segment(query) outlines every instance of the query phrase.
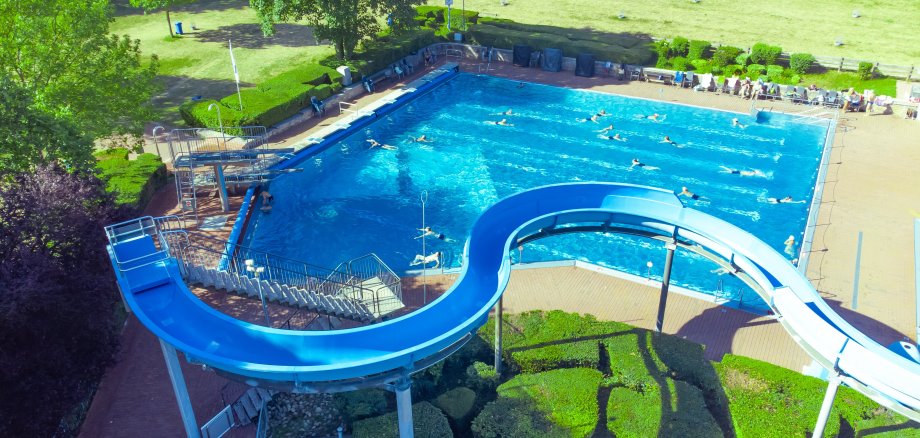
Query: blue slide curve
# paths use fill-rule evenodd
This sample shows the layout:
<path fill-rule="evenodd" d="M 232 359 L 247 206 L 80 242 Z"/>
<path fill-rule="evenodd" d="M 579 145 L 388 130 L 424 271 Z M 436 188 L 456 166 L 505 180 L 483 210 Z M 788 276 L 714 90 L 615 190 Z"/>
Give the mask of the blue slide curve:
<path fill-rule="evenodd" d="M 653 188 L 613 183 L 580 183 L 545 186 L 515 194 L 492 205 L 475 221 L 465 248 L 461 276 L 450 290 L 425 308 L 393 320 L 354 329 L 331 331 L 293 331 L 269 328 L 240 321 L 210 308 L 189 291 L 181 278 L 176 260 L 159 256 L 150 235 L 114 243 L 109 248 L 126 301 L 142 323 L 157 336 L 187 354 L 189 359 L 249 380 L 272 382 L 332 382 L 403 370 L 410 373 L 414 366 L 459 342 L 483 325 L 489 312 L 506 288 L 510 273 L 509 249 L 516 248 L 518 238 L 571 225 L 610 224 L 638 227 L 699 245 L 740 267 L 757 284 L 759 291 L 790 335 L 818 364 L 840 375 L 842 382 L 914 420 L 920 420 L 920 366 L 877 344 L 834 313 L 809 283 L 784 257 L 752 235 L 717 218 L 683 206 L 673 192 Z"/>

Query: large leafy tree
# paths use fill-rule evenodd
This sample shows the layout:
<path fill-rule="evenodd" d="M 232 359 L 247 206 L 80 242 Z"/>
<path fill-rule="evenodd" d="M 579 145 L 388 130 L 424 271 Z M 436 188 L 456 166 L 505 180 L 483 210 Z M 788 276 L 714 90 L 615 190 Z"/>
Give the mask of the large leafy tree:
<path fill-rule="evenodd" d="M 0 179 L 15 173 L 19 173 L 31 170 L 36 165 L 58 162 L 71 169 L 87 170 L 94 161 L 91 153 L 93 146 L 92 139 L 82 135 L 79 129 L 68 119 L 59 119 L 35 107 L 31 93 L 9 79 L 0 77 L 0 141 Z"/>
<path fill-rule="evenodd" d="M 153 110 L 150 99 L 158 87 L 154 81 L 158 64 L 155 56 L 146 61 L 142 59 L 138 41 L 108 34 L 113 12 L 108 0 L 2 0 L 0 4 L 0 75 L 6 76 L 33 94 L 36 107 L 56 117 L 69 119 L 84 133 L 94 138 L 118 134 L 140 134 L 146 121 L 153 118 Z"/>
<path fill-rule="evenodd" d="M 170 11 L 174 6 L 191 3 L 197 0 L 130 0 L 131 6 L 143 8 L 146 11 L 152 11 L 162 9 L 165 11 L 166 18 L 170 35 L 170 36 L 174 36 L 170 16 Z"/>
<path fill-rule="evenodd" d="M 112 201 L 101 182 L 89 173 L 69 172 L 56 165 L 49 165 L 0 181 L 0 389 L 0 436 L 9 437 L 31 436 L 52 436 L 60 420 L 101 376 L 112 357 L 117 341 L 115 309 L 118 299 L 113 273 L 106 254 L 103 226 L 113 220 Z"/>
<path fill-rule="evenodd" d="M 274 24 L 281 21 L 305 19 L 313 29 L 315 37 L 319 40 L 327 39 L 333 42 L 337 56 L 341 59 L 351 59 L 357 44 L 364 38 L 373 36 L 379 29 L 379 17 L 392 14 L 395 30 L 408 26 L 414 13 L 412 6 L 424 3 L 424 0 L 250 0 L 250 6 L 256 11 L 262 25 L 263 32 L 267 35 L 273 34 Z"/>

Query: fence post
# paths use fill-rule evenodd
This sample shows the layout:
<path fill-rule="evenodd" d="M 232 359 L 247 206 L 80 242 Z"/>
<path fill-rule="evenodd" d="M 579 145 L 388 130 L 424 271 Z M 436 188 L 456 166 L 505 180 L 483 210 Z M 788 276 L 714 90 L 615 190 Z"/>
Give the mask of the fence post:
<path fill-rule="evenodd" d="M 910 65 L 910 69 L 908 72 L 907 76 L 906 81 L 910 82 L 914 68 L 913 64 L 911 67 Z"/>
<path fill-rule="evenodd" d="M 840 71 L 841 73 L 845 58 L 841 58 L 840 63 L 838 67 L 838 71 L 839 73 Z"/>

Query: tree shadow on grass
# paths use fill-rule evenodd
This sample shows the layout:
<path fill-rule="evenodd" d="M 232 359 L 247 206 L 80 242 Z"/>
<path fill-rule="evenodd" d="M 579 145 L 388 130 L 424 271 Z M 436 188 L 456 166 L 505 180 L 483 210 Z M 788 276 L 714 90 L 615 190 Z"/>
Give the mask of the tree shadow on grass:
<path fill-rule="evenodd" d="M 189 13 L 195 14 L 213 11 L 220 11 L 234 9 L 243 9 L 248 7 L 248 1 L 244 0 L 199 0 L 195 2 L 187 5 L 175 6 L 169 10 L 172 12 Z M 115 11 L 115 17 L 145 15 L 145 9 L 131 6 L 130 0 L 112 0 L 111 3 Z"/>
<path fill-rule="evenodd" d="M 177 107 L 189 101 L 195 96 L 200 96 L 204 99 L 212 99 L 219 100 L 236 92 L 236 83 L 231 79 L 221 80 L 194 78 L 186 76 L 157 76 L 163 87 L 163 92 L 153 97 L 152 102 L 158 113 L 160 123 L 175 126 L 182 122 Z M 254 84 L 240 83 L 241 87 L 251 86 Z"/>
<path fill-rule="evenodd" d="M 254 23 L 241 23 L 232 25 L 219 27 L 215 29 L 200 30 L 189 33 L 198 41 L 222 43 L 226 46 L 229 39 L 233 40 L 235 47 L 251 49 L 260 49 L 272 46 L 299 47 L 320 45 L 318 41 L 314 38 L 312 28 L 308 25 L 285 23 L 275 24 L 275 34 L 270 37 L 264 36 L 260 26 Z"/>

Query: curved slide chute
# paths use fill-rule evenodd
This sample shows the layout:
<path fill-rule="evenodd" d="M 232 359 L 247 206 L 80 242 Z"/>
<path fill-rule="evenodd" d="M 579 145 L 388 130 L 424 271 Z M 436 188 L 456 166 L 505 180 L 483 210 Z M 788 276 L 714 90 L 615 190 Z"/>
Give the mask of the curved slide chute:
<path fill-rule="evenodd" d="M 210 308 L 189 291 L 181 278 L 177 262 L 156 247 L 150 235 L 114 241 L 109 248 L 126 301 L 142 323 L 163 341 L 186 353 L 188 358 L 255 385 L 286 385 L 293 391 L 309 391 L 309 385 L 410 373 L 449 353 L 485 323 L 489 312 L 506 288 L 511 268 L 508 253 L 522 237 L 573 226 L 594 224 L 604 230 L 611 226 L 647 230 L 662 237 L 704 247 L 712 255 L 734 265 L 746 275 L 792 337 L 818 363 L 840 381 L 914 420 L 920 420 L 920 366 L 876 343 L 833 312 L 807 280 L 779 253 L 752 235 L 724 221 L 684 206 L 674 193 L 654 188 L 612 183 L 575 183 L 540 187 L 507 197 L 486 210 L 474 224 L 464 250 L 462 274 L 450 290 L 426 307 L 393 320 L 354 329 L 330 331 L 293 331 L 264 327 L 237 320 Z"/>

